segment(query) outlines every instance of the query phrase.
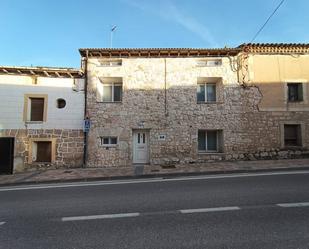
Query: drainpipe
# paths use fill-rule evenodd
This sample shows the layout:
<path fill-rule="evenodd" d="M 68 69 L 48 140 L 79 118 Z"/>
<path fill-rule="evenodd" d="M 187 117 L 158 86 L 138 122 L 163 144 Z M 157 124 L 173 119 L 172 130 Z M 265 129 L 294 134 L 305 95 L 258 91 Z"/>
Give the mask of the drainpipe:
<path fill-rule="evenodd" d="M 83 58 L 84 62 L 84 76 L 85 80 L 84 85 L 84 119 L 85 119 L 89 118 L 87 114 L 87 100 L 88 76 L 88 50 L 86 50 L 86 57 Z M 84 130 L 84 143 L 83 162 L 83 167 L 85 168 L 87 167 L 88 149 L 88 132 L 85 132 Z"/>
<path fill-rule="evenodd" d="M 165 116 L 168 116 L 167 105 L 167 71 L 166 58 L 164 58 L 164 96 L 165 94 L 164 99 L 164 104 L 165 112 Z"/>

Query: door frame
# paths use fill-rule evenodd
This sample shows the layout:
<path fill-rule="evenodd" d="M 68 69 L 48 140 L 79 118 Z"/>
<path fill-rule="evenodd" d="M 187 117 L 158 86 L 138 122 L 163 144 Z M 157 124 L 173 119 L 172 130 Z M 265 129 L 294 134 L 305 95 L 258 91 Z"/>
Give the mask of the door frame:
<path fill-rule="evenodd" d="M 15 148 L 14 150 L 15 144 L 15 137 L 0 137 L 0 139 L 7 139 L 9 140 L 10 152 L 10 156 L 9 161 L 10 161 L 9 165 L 10 167 L 9 172 L 5 172 L 4 174 L 13 174 L 14 168 L 14 160 Z M 0 174 L 2 174 L 1 171 Z"/>
<path fill-rule="evenodd" d="M 140 128 L 142 129 L 132 129 L 132 160 L 133 164 L 149 164 L 150 160 L 150 129 L 146 129 Z M 143 132 L 146 133 L 146 137 L 147 151 L 147 158 L 146 162 L 136 162 L 134 161 L 135 155 L 135 151 L 136 147 L 135 146 L 135 134 L 139 132 Z"/>

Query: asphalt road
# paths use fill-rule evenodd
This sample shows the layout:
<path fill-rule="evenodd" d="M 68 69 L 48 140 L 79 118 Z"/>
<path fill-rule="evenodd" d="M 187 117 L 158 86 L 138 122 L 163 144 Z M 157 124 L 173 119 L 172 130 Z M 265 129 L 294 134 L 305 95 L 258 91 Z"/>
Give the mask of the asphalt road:
<path fill-rule="evenodd" d="M 0 187 L 0 249 L 24 249 L 49 248 L 65 249 L 82 248 L 134 248 L 174 248 L 259 249 L 309 249 L 309 172 L 292 172 L 281 174 L 241 175 L 226 176 L 168 179 L 102 182 L 44 185 L 36 185 L 32 187 Z"/>

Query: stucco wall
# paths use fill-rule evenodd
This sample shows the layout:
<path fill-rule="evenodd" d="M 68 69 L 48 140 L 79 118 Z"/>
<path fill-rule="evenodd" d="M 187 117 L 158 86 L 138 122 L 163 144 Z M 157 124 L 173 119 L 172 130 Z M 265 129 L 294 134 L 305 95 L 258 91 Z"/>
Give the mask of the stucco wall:
<path fill-rule="evenodd" d="M 1 101 L 0 110 L 0 129 L 78 129 L 82 129 L 82 122 L 84 114 L 84 101 L 83 80 L 66 78 L 56 78 L 38 77 L 35 84 L 34 78 L 29 76 L 14 76 L 0 75 L 0 97 Z M 24 104 L 24 94 L 48 94 L 47 115 L 47 121 L 39 124 L 25 123 L 23 120 Z M 66 100 L 66 106 L 62 109 L 57 108 L 57 98 L 62 98 Z"/>
<path fill-rule="evenodd" d="M 248 79 L 249 84 L 253 84 L 259 87 L 260 90 L 263 97 L 259 105 L 260 109 L 266 111 L 309 111 L 309 73 L 308 69 L 309 65 L 309 55 L 264 55 L 250 54 L 248 60 L 249 70 L 248 75 L 249 75 Z M 292 83 L 295 82 L 303 83 L 304 100 L 302 102 L 294 103 L 288 103 L 287 98 L 287 83 Z"/>

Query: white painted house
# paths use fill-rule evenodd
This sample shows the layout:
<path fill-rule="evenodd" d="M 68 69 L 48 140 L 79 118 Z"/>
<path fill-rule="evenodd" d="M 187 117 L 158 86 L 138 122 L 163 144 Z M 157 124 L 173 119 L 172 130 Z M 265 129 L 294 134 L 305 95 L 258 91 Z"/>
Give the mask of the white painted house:
<path fill-rule="evenodd" d="M 35 167 L 81 166 L 83 162 L 83 153 L 84 141 L 82 128 L 84 116 L 84 83 L 83 74 L 79 69 L 61 68 L 23 67 L 0 67 L 0 97 L 1 101 L 0 108 L 0 173 L 10 173 L 24 170 Z"/>

